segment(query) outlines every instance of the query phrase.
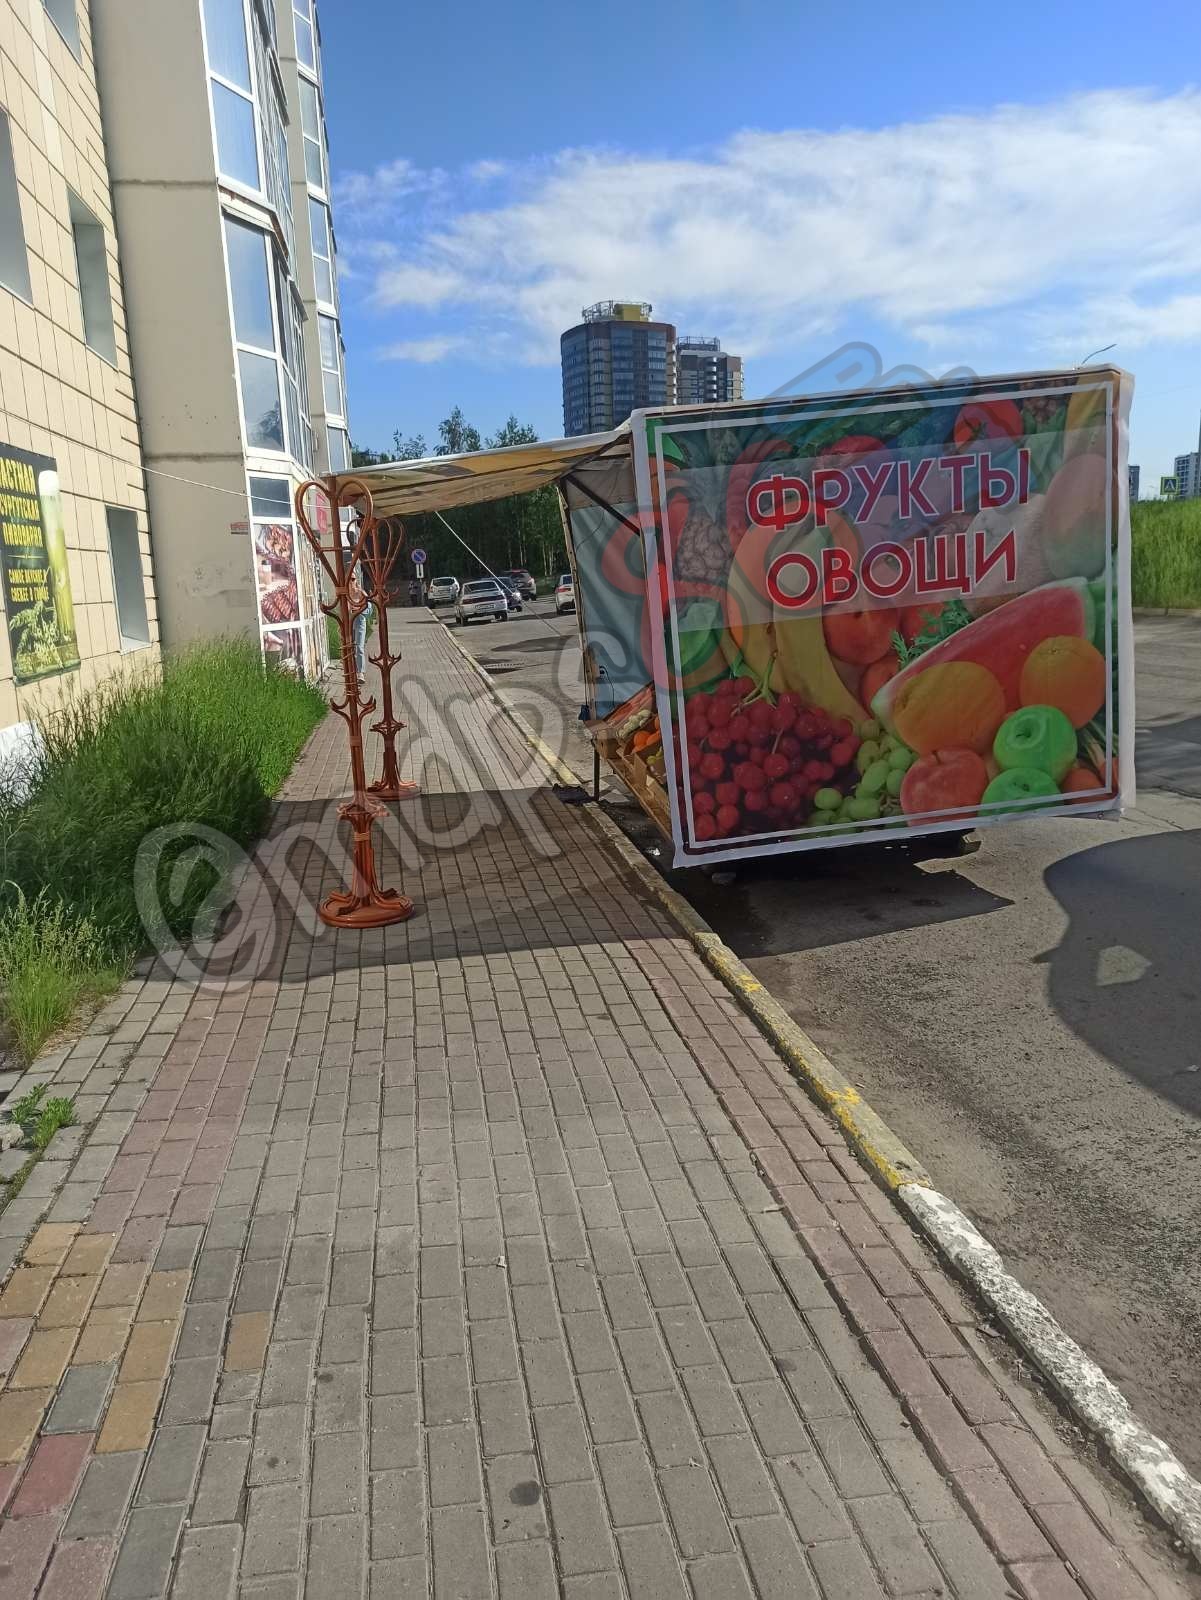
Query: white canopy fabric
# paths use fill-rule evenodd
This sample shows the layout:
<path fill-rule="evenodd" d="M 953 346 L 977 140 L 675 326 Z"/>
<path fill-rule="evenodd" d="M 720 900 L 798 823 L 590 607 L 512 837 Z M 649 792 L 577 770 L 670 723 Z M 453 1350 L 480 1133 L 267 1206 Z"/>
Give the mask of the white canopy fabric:
<path fill-rule="evenodd" d="M 358 480 L 371 491 L 375 517 L 403 516 L 486 502 L 523 493 L 560 481 L 564 475 L 597 458 L 616 458 L 628 468 L 630 452 L 630 425 L 624 424 L 614 431 L 461 454 L 387 463 L 376 466 L 353 469 L 337 475 L 338 487 Z"/>

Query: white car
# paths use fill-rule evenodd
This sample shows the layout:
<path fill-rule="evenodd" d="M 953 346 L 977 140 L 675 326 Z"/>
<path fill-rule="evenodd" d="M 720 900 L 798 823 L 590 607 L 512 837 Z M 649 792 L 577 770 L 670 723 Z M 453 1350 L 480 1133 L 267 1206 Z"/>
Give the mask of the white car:
<path fill-rule="evenodd" d="M 442 604 L 456 604 L 460 594 L 460 584 L 454 576 L 440 576 L 432 579 L 428 585 L 427 602 L 432 608 Z"/>
<path fill-rule="evenodd" d="M 565 611 L 575 611 L 574 585 L 572 573 L 565 573 L 560 576 L 557 582 L 555 590 L 555 605 L 557 614 L 561 614 Z"/>
<path fill-rule="evenodd" d="M 504 589 L 497 580 L 489 578 L 467 582 L 463 585 L 456 603 L 456 619 L 461 626 L 473 621 L 484 620 L 506 620 L 509 614 L 509 599 Z"/>

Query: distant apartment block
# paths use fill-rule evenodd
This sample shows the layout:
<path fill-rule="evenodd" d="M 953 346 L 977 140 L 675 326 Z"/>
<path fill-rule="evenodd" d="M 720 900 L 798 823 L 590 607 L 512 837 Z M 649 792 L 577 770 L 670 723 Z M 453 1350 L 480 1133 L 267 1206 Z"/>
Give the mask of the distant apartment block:
<path fill-rule="evenodd" d="M 1173 472 L 1177 482 L 1177 498 L 1184 499 L 1201 497 L 1201 450 L 1176 456 Z"/>
<path fill-rule="evenodd" d="M 561 335 L 564 432 L 570 436 L 609 429 L 623 422 L 635 408 L 674 405 L 677 399 L 676 328 L 670 323 L 652 321 L 652 307 L 649 303 L 606 301 L 584 308 L 581 322 Z"/>
<path fill-rule="evenodd" d="M 728 354 L 722 350 L 720 338 L 680 337 L 677 346 L 677 398 L 679 404 L 718 403 L 741 400 L 743 396 L 743 373 L 741 357 Z"/>
<path fill-rule="evenodd" d="M 1128 464 L 1128 473 L 1129 498 L 1131 503 L 1137 502 L 1139 498 L 1140 472 L 1140 466 L 1135 464 Z"/>

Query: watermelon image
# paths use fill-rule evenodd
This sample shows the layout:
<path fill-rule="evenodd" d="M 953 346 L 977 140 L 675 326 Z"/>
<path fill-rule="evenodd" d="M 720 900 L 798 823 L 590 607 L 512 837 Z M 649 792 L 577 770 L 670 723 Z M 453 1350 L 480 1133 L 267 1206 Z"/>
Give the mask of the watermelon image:
<path fill-rule="evenodd" d="M 1043 585 L 1013 598 L 953 634 L 918 657 L 882 686 L 872 701 L 872 714 L 890 730 L 895 732 L 893 710 L 899 698 L 910 693 L 913 680 L 932 666 L 960 662 L 974 663 L 989 670 L 1000 685 L 1007 712 L 1020 707 L 1020 679 L 1027 657 L 1045 639 L 1072 635 L 1091 640 L 1094 628 L 1094 600 L 1086 580 L 1068 579 Z"/>

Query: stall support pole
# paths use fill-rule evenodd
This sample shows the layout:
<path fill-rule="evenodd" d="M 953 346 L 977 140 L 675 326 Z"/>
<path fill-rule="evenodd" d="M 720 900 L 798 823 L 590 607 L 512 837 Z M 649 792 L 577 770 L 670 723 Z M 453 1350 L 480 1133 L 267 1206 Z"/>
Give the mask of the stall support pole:
<path fill-rule="evenodd" d="M 382 736 L 384 750 L 381 774 L 366 791 L 380 800 L 395 801 L 413 797 L 421 792 L 419 784 L 400 779 L 395 737 L 406 725 L 395 716 L 391 673 L 401 656 L 391 653 L 388 617 L 389 580 L 404 543 L 403 524 L 386 520 L 375 524 L 366 541 L 363 565 L 371 581 L 370 598 L 376 609 L 378 653 L 368 658 L 379 668 L 381 675 L 381 718 L 370 726 Z"/>
<path fill-rule="evenodd" d="M 361 929 L 387 925 L 413 916 L 414 903 L 396 890 L 379 887 L 372 834 L 376 820 L 387 813 L 379 800 L 367 793 L 362 724 L 375 709 L 375 699 L 364 698 L 353 647 L 353 621 L 369 603 L 364 593 L 358 604 L 350 598 L 354 572 L 363 555 L 365 543 L 375 526 L 370 492 L 360 480 L 349 480 L 339 489 L 336 478 L 307 482 L 296 491 L 295 502 L 298 522 L 331 581 L 333 600 L 321 603 L 321 610 L 336 619 L 339 631 L 345 698 L 331 701 L 331 709 L 347 723 L 352 795 L 338 806 L 339 818 L 350 823 L 352 834 L 352 868 L 350 889 L 332 893 L 318 908 L 320 919 L 330 926 Z M 331 519 L 331 548 L 324 547 L 321 530 L 310 522 L 306 502 L 310 492 L 327 498 Z M 361 507 L 359 531 L 349 556 L 343 546 L 339 512 L 345 507 Z"/>

